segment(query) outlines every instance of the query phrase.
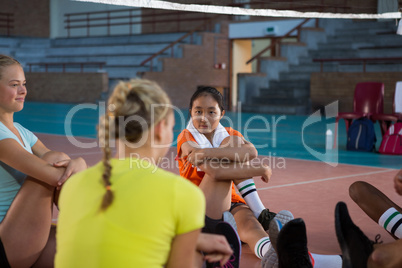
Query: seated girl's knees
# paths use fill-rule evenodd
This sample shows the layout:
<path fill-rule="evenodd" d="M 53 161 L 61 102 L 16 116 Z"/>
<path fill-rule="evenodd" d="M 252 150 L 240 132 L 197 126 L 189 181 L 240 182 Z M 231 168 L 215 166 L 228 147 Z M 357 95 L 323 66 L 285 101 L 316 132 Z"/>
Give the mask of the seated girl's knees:
<path fill-rule="evenodd" d="M 41 158 L 46 161 L 50 163 L 54 163 L 59 161 L 66 160 L 70 159 L 70 157 L 66 154 L 62 152 L 50 151 L 46 153 L 45 153 Z"/>
<path fill-rule="evenodd" d="M 367 193 L 369 184 L 365 182 L 361 181 L 355 181 L 349 188 L 349 196 L 355 201 L 357 201 L 361 195 Z"/>

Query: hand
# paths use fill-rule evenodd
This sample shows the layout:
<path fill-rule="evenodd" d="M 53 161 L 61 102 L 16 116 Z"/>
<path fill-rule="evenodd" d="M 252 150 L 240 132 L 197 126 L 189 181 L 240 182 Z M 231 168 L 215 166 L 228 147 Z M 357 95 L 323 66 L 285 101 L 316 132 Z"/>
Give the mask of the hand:
<path fill-rule="evenodd" d="M 206 159 L 205 150 L 203 149 L 198 148 L 194 148 L 188 155 L 186 160 L 194 166 L 198 166 L 202 164 Z"/>
<path fill-rule="evenodd" d="M 402 195 L 402 168 L 397 174 L 394 179 L 394 187 L 396 191 L 399 195 Z"/>
<path fill-rule="evenodd" d="M 263 168 L 264 166 L 264 173 L 261 177 L 261 180 L 266 183 L 268 183 L 270 179 L 270 178 L 272 175 L 272 171 L 270 167 L 269 166 L 265 166 L 264 164 Z"/>
<path fill-rule="evenodd" d="M 225 237 L 222 235 L 211 234 L 201 233 L 198 238 L 197 243 L 196 250 L 206 253 L 205 257 L 204 257 L 206 261 L 211 262 L 220 262 L 221 266 L 225 265 L 229 260 L 233 252 Z"/>
<path fill-rule="evenodd" d="M 400 239 L 390 243 L 382 244 L 378 244 L 374 246 L 374 250 L 368 259 L 367 266 L 369 268 L 398 268 L 402 266 L 402 255 L 400 254 L 402 247 L 402 240 Z"/>
<path fill-rule="evenodd" d="M 79 157 L 80 158 L 72 159 L 68 159 L 60 161 L 53 163 L 54 168 L 55 167 L 62 167 L 66 168 L 64 173 L 59 180 L 58 183 L 57 189 L 59 190 L 66 180 L 72 175 L 87 168 L 87 164 L 83 158 Z"/>

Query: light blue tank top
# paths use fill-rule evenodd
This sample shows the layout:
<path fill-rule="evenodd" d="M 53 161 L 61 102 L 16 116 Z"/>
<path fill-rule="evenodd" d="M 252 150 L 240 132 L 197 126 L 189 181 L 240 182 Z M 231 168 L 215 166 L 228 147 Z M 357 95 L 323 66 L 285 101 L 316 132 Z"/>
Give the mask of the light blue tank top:
<path fill-rule="evenodd" d="M 2 221 L 8 210 L 11 204 L 24 181 L 26 176 L 25 174 L 11 167 L 0 161 L 0 221 Z M 0 121 L 0 141 L 6 139 L 10 138 L 15 140 L 27 151 L 32 154 L 32 150 L 31 147 L 37 142 L 38 138 L 30 131 L 26 129 L 19 124 L 14 122 L 14 125 L 18 131 L 22 139 L 24 144 L 23 145 L 17 136 L 13 133 Z"/>

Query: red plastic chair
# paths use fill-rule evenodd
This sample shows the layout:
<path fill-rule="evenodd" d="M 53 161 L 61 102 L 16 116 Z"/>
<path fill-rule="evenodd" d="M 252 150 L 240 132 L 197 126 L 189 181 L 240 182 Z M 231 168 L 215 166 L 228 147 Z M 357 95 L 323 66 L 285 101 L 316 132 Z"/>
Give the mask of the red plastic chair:
<path fill-rule="evenodd" d="M 384 135 L 387 131 L 391 124 L 396 122 L 398 121 L 402 121 L 402 81 L 400 81 L 396 83 L 396 86 L 394 94 L 393 110 L 392 114 L 376 114 L 372 116 L 373 120 L 379 121 L 381 128 L 382 135 Z"/>
<path fill-rule="evenodd" d="M 347 113 L 339 113 L 337 117 L 336 116 L 334 139 L 334 149 L 336 145 L 336 138 L 339 120 L 340 119 L 345 119 L 346 131 L 347 132 L 353 120 L 363 117 L 367 117 L 373 121 L 372 115 L 377 114 L 383 114 L 383 104 L 384 88 L 384 84 L 379 82 L 362 82 L 357 84 L 356 85 L 354 95 L 353 108 L 353 112 Z"/>

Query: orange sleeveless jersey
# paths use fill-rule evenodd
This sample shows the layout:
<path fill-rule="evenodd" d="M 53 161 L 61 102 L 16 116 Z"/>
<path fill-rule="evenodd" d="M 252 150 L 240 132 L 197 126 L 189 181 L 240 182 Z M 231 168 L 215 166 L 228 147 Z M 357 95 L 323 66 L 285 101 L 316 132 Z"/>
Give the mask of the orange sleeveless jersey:
<path fill-rule="evenodd" d="M 201 182 L 205 173 L 202 171 L 197 171 L 197 168 L 192 166 L 191 164 L 188 164 L 187 160 L 179 157 L 181 153 L 181 148 L 182 144 L 188 141 L 192 141 L 196 143 L 196 142 L 190 131 L 185 128 L 179 135 L 177 141 L 178 142 L 177 147 L 177 156 L 178 154 L 177 160 L 179 165 L 180 175 L 185 178 L 189 179 L 192 182 L 198 186 Z M 246 203 L 236 192 L 232 182 L 232 202 L 237 203 Z M 237 136 L 243 138 L 241 133 L 229 127 L 224 128 L 227 130 L 230 136 Z"/>

